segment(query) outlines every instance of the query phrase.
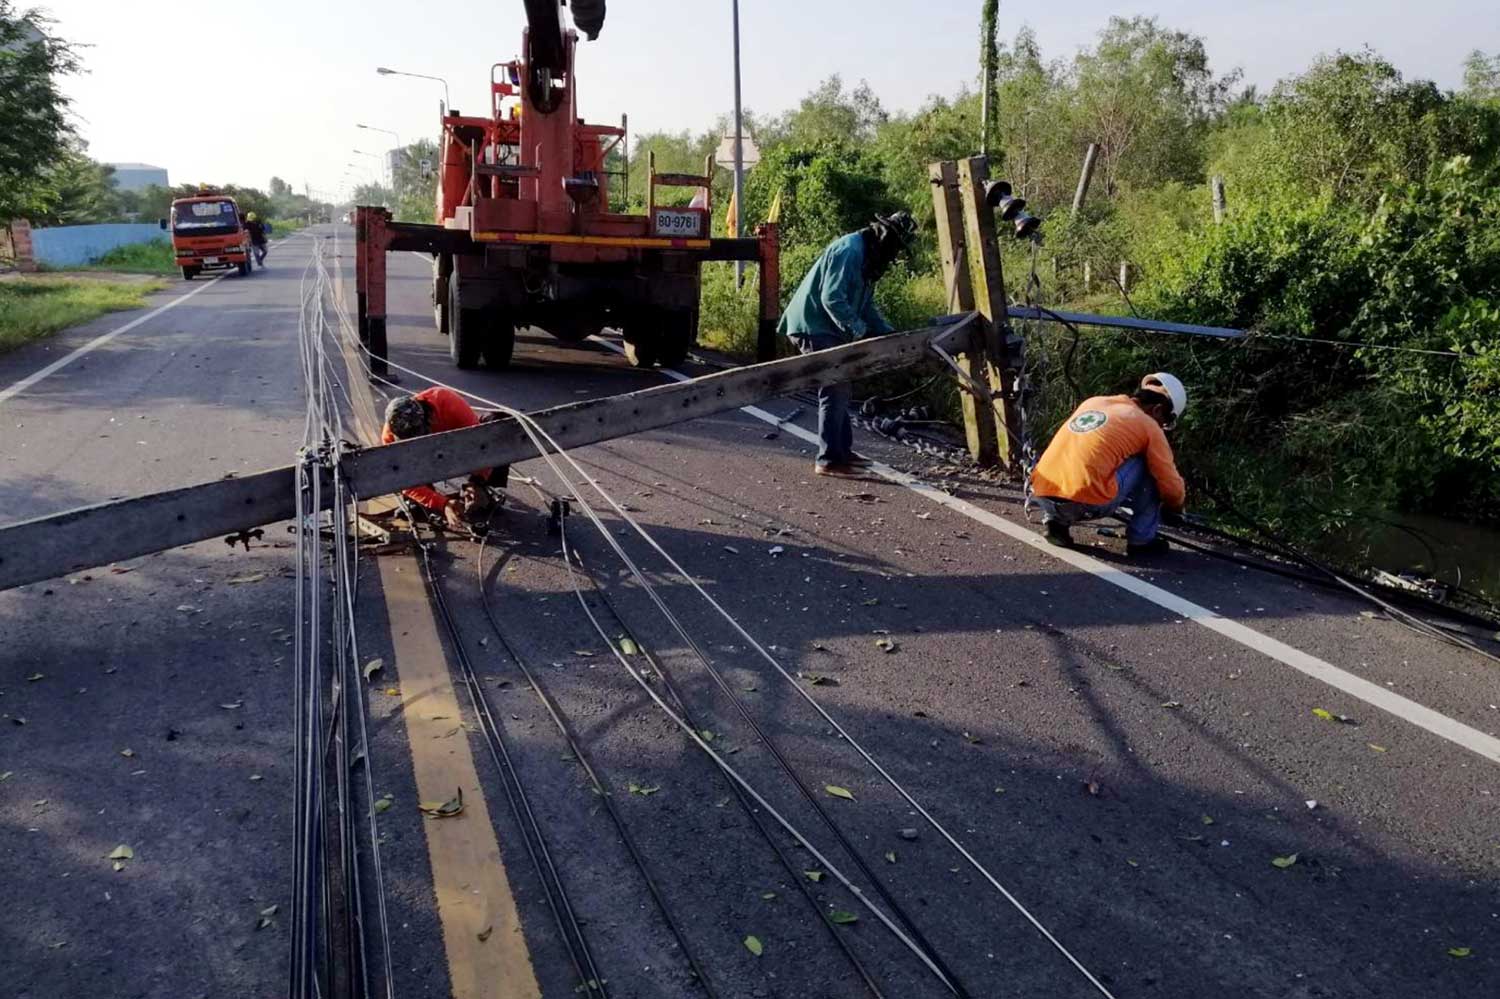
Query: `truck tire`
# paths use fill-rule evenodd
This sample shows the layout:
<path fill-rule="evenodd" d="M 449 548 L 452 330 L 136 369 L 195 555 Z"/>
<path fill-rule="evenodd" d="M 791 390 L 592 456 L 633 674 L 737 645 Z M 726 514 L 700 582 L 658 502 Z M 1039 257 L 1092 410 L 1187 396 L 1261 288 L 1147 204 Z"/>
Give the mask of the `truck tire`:
<path fill-rule="evenodd" d="M 249 276 L 252 269 L 252 265 L 250 259 L 248 257 L 245 261 L 236 265 L 239 275 L 244 276 Z"/>
<path fill-rule="evenodd" d="M 486 315 L 484 310 L 462 308 L 459 283 L 455 274 L 449 281 L 448 304 L 450 358 L 459 369 L 471 369 L 478 366 L 484 346 Z"/>
<path fill-rule="evenodd" d="M 453 270 L 452 257 L 448 254 L 439 254 L 434 259 L 434 274 L 431 292 L 435 326 L 439 334 L 445 335 L 449 334 L 449 286 L 453 279 L 452 274 Z"/>
<path fill-rule="evenodd" d="M 502 370 L 509 367 L 513 355 L 516 336 L 515 326 L 504 311 L 497 309 L 491 309 L 483 312 L 486 322 L 483 351 L 484 366 L 490 370 Z"/>
<path fill-rule="evenodd" d="M 198 267 L 185 265 L 181 268 L 184 281 L 189 281 L 193 280 L 199 272 Z"/>
<path fill-rule="evenodd" d="M 659 314 L 657 335 L 658 339 L 657 358 L 663 367 L 678 367 L 686 361 L 690 350 L 696 345 L 697 329 L 697 309 L 681 309 L 677 310 L 662 310 Z"/>

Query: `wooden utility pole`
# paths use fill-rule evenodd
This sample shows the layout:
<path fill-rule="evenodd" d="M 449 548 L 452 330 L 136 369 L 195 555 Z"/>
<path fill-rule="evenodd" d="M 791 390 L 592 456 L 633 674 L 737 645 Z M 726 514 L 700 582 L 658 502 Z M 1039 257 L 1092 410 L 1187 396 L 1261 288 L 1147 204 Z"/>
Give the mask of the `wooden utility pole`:
<path fill-rule="evenodd" d="M 1072 207 L 1073 214 L 1077 215 L 1083 208 L 1094 171 L 1099 149 L 1098 143 L 1090 143 L 1087 149 Z"/>
<path fill-rule="evenodd" d="M 1222 175 L 1215 174 L 1211 179 L 1213 210 L 1213 217 L 1216 225 L 1223 224 L 1226 212 L 1226 199 L 1224 179 Z"/>
<path fill-rule="evenodd" d="M 1006 290 L 993 210 L 985 204 L 984 182 L 989 178 L 987 157 L 972 157 L 958 162 L 959 193 L 964 222 L 965 244 L 976 310 L 982 316 L 974 352 L 982 354 L 984 377 L 981 382 L 989 387 L 993 397 L 990 405 L 997 430 L 995 437 L 999 463 L 1010 468 L 1019 455 L 1020 423 L 1014 400 L 1006 339 L 1008 331 Z"/>
<path fill-rule="evenodd" d="M 965 245 L 963 211 L 961 204 L 957 165 L 951 161 L 929 164 L 929 177 L 932 188 L 935 222 L 945 290 L 947 312 L 951 314 L 971 311 L 975 308 L 973 289 Z M 972 457 L 980 464 L 994 464 L 998 459 L 997 437 L 992 407 L 967 392 L 960 392 L 967 446 Z M 983 352 L 970 349 L 959 354 L 957 360 L 968 376 L 979 384 L 988 384 Z"/>

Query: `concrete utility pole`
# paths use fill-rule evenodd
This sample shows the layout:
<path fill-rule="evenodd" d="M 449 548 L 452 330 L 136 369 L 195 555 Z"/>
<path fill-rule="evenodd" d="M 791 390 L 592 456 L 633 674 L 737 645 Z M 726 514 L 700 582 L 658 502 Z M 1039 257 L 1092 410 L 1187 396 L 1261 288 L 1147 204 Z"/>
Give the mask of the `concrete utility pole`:
<path fill-rule="evenodd" d="M 743 130 L 741 96 L 740 42 L 738 0 L 732 0 L 733 34 L 734 110 L 734 181 L 735 229 L 728 235 L 737 236 L 745 229 L 741 221 L 744 215 L 743 170 Z M 735 262 L 736 289 L 743 284 L 744 264 L 741 260 Z"/>
<path fill-rule="evenodd" d="M 1073 214 L 1077 215 L 1083 208 L 1096 164 L 1099 148 L 1098 143 L 1090 143 L 1087 149 L 1072 207 Z"/>
<path fill-rule="evenodd" d="M 988 158 L 994 99 L 994 85 L 996 70 L 998 0 L 984 0 L 981 21 L 981 120 L 980 153 Z"/>

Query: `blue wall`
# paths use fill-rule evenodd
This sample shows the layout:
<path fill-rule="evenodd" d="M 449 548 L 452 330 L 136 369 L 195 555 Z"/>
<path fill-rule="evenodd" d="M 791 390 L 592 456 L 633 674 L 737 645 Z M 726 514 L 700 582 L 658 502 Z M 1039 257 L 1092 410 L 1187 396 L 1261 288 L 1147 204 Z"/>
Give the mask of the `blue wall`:
<path fill-rule="evenodd" d="M 161 230 L 158 224 L 115 223 L 57 227 L 32 230 L 33 251 L 36 262 L 51 267 L 65 267 L 91 263 L 110 250 L 128 244 L 168 238 L 168 233 Z"/>

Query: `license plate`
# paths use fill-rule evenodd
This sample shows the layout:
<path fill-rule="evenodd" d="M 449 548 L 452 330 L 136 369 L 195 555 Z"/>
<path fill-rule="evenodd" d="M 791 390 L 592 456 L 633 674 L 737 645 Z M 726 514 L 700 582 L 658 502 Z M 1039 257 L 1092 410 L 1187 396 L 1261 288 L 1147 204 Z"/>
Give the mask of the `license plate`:
<path fill-rule="evenodd" d="M 654 220 L 654 232 L 660 236 L 683 237 L 698 237 L 702 235 L 703 214 L 695 211 L 682 211 L 666 209 L 656 209 Z"/>
<path fill-rule="evenodd" d="M 216 264 L 220 262 L 220 257 L 202 257 L 202 263 L 207 264 Z"/>

